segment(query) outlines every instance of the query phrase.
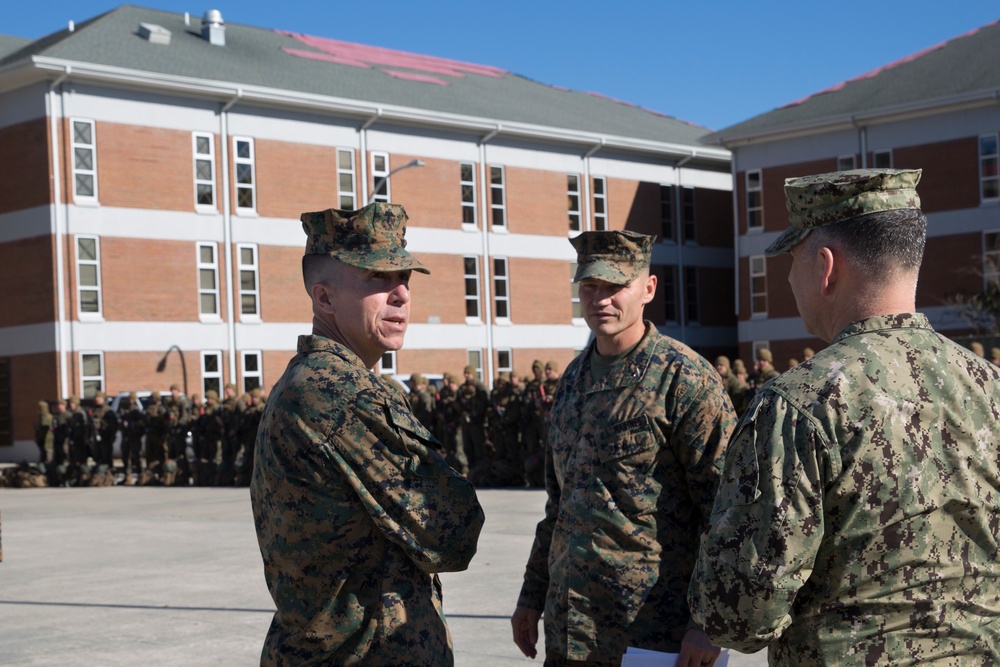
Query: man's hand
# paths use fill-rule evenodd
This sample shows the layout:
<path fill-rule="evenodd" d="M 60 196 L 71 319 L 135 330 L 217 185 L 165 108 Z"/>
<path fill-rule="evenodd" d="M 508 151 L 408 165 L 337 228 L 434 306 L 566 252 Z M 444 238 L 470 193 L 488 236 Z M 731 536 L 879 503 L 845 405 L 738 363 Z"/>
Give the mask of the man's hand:
<path fill-rule="evenodd" d="M 713 645 L 706 634 L 701 629 L 693 628 L 687 631 L 682 642 L 680 653 L 676 663 L 676 667 L 711 667 L 721 652 L 720 648 Z"/>
<path fill-rule="evenodd" d="M 538 624 L 543 612 L 522 606 L 517 606 L 511 620 L 514 642 L 524 655 L 532 659 L 536 657 L 536 646 L 538 639 Z"/>

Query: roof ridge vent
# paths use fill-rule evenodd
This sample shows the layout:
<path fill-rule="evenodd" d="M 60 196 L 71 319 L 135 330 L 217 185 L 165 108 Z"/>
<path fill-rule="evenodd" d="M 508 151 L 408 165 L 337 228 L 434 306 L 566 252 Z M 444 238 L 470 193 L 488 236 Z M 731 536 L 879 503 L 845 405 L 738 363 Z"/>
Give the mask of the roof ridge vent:
<path fill-rule="evenodd" d="M 140 22 L 138 35 L 153 44 L 169 45 L 171 38 L 171 32 L 162 26 L 155 24 Z"/>
<path fill-rule="evenodd" d="M 203 38 L 209 41 L 212 45 L 225 46 L 225 27 L 221 12 L 215 9 L 209 9 L 205 14 L 202 20 L 202 34 Z"/>

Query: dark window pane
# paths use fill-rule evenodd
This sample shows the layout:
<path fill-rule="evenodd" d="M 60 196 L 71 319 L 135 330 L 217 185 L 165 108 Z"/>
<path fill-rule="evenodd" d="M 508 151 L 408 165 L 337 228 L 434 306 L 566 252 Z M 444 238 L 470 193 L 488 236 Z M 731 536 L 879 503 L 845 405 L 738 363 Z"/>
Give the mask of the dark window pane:
<path fill-rule="evenodd" d="M 468 296 L 478 296 L 478 281 L 474 278 L 465 278 L 465 294 Z"/>
<path fill-rule="evenodd" d="M 259 357 L 256 355 L 246 355 L 244 358 L 244 368 L 245 372 L 255 372 L 259 370 Z"/>
<path fill-rule="evenodd" d="M 96 252 L 96 240 L 91 238 L 82 238 L 78 240 L 78 251 L 79 259 L 83 261 L 96 261 L 97 257 Z"/>
<path fill-rule="evenodd" d="M 461 174 L 460 178 L 462 181 L 471 182 L 473 181 L 473 166 L 470 164 L 461 164 L 460 167 Z"/>
<path fill-rule="evenodd" d="M 250 159 L 250 143 L 246 141 L 237 141 L 236 145 L 237 147 L 237 157 L 243 159 Z"/>
<path fill-rule="evenodd" d="M 247 188 L 240 188 L 237 190 L 238 198 L 238 208 L 253 208 L 253 193 L 251 189 Z"/>
<path fill-rule="evenodd" d="M 210 373 L 214 373 L 220 371 L 220 359 L 218 355 L 208 355 L 204 357 L 205 372 Z"/>
<path fill-rule="evenodd" d="M 214 188 L 210 185 L 201 184 L 197 186 L 197 204 L 202 205 L 214 205 Z"/>
<path fill-rule="evenodd" d="M 245 315 L 253 315 L 257 314 L 257 299 L 255 294 L 243 294 L 241 297 L 241 313 Z"/>
<path fill-rule="evenodd" d="M 504 213 L 502 209 L 493 209 L 492 225 L 502 227 L 504 226 Z"/>
<path fill-rule="evenodd" d="M 196 139 L 196 153 L 203 155 L 211 155 L 209 137 L 199 136 Z"/>
<path fill-rule="evenodd" d="M 475 224 L 475 212 L 474 208 L 468 206 L 464 206 L 462 210 L 463 216 L 463 224 Z"/>
<path fill-rule="evenodd" d="M 463 185 L 461 190 L 462 194 L 462 201 L 466 203 L 470 203 L 474 202 L 475 198 L 474 187 L 471 185 Z"/>
<path fill-rule="evenodd" d="M 204 160 L 196 160 L 196 178 L 199 180 L 212 180 L 212 165 L 210 161 Z"/>
<path fill-rule="evenodd" d="M 79 277 L 80 285 L 86 287 L 96 287 L 98 284 L 97 266 L 92 264 L 79 265 Z"/>
<path fill-rule="evenodd" d="M 477 261 L 475 257 L 465 257 L 464 260 L 464 269 L 466 275 L 474 275 L 478 273 L 477 268 Z"/>
<path fill-rule="evenodd" d="M 256 276 L 254 271 L 249 271 L 245 270 L 240 272 L 240 286 L 243 291 L 252 291 L 256 289 Z"/>
<path fill-rule="evenodd" d="M 92 144 L 92 126 L 90 123 L 76 122 L 74 125 L 74 142 L 84 144 Z"/>
<path fill-rule="evenodd" d="M 93 290 L 82 290 L 80 293 L 80 308 L 81 312 L 94 313 L 99 312 L 99 295 L 97 291 Z"/>
<path fill-rule="evenodd" d="M 478 303 L 474 300 L 466 300 L 466 316 L 476 318 L 474 317 L 479 317 L 478 307 Z"/>
<path fill-rule="evenodd" d="M 238 164 L 236 167 L 237 183 L 242 184 L 252 184 L 252 167 L 248 164 Z"/>
<path fill-rule="evenodd" d="M 76 194 L 80 196 L 94 196 L 94 184 L 93 177 L 89 175 L 78 174 L 75 179 L 76 185 Z"/>
<path fill-rule="evenodd" d="M 496 316 L 499 318 L 504 318 L 509 317 L 507 303 L 506 301 L 498 301 L 496 304 Z"/>

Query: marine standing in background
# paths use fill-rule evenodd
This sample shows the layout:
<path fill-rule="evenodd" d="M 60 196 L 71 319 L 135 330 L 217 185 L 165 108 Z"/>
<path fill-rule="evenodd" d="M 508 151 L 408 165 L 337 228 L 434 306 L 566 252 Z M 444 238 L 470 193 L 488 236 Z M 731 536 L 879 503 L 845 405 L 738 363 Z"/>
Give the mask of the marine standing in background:
<path fill-rule="evenodd" d="M 486 431 L 488 427 L 489 395 L 484 385 L 477 379 L 475 367 L 468 365 L 463 369 L 464 381 L 459 390 L 459 400 L 462 410 L 462 440 L 470 472 L 482 462 L 488 460 L 486 445 Z"/>
<path fill-rule="evenodd" d="M 39 463 L 49 463 L 53 460 L 54 438 L 54 426 L 55 420 L 50 411 L 49 405 L 47 401 L 42 400 L 38 402 L 39 411 L 38 420 L 35 424 L 35 440 L 39 450 Z"/>
<path fill-rule="evenodd" d="M 700 539 L 710 514 L 735 414 L 715 369 L 689 347 L 661 334 L 652 323 L 643 319 L 644 306 L 654 298 L 657 279 L 649 271 L 653 237 L 624 231 L 582 233 L 570 240 L 577 252 L 580 307 L 595 340 L 568 366 L 556 393 L 550 417 L 545 469 L 547 498 L 545 517 L 538 525 L 516 609 L 511 619 L 514 642 L 526 656 L 535 657 L 539 618 L 543 618 L 546 665 L 618 665 L 629 646 L 679 654 L 678 665 L 712 665 L 720 652 L 691 621 L 686 595 Z"/>
<path fill-rule="evenodd" d="M 124 483 L 129 485 L 134 484 L 136 480 L 135 476 L 141 473 L 141 460 L 143 441 L 146 431 L 146 417 L 135 392 L 131 392 L 119 408 L 123 434 L 122 443 L 122 453 Z"/>
<path fill-rule="evenodd" d="M 69 419 L 69 429 L 70 463 L 75 467 L 85 464 L 91 455 L 91 447 L 94 435 L 93 428 L 89 415 L 81 407 L 79 397 L 72 396 L 68 399 L 67 412 Z"/>
<path fill-rule="evenodd" d="M 119 429 L 119 419 L 117 413 L 106 404 L 106 395 L 99 390 L 94 397 L 94 406 L 91 410 L 92 427 L 96 434 L 94 449 L 94 460 L 103 471 L 110 471 L 113 466 L 113 444 Z"/>
<path fill-rule="evenodd" d="M 261 665 L 395 665 L 447 667 L 453 664 L 452 645 L 443 613 L 439 572 L 465 570 L 474 554 L 484 517 L 473 486 L 447 464 L 439 443 L 413 415 L 402 393 L 371 371 L 385 352 L 401 348 L 409 320 L 411 271 L 429 272 L 405 250 L 405 211 L 395 204 L 373 203 L 358 211 L 329 210 L 301 215 L 307 238 L 302 264 L 304 284 L 313 304 L 313 334 L 299 337 L 296 354 L 271 392 L 258 434 L 251 498 L 266 582 L 277 609 L 264 644 Z"/>
<path fill-rule="evenodd" d="M 149 398 L 149 403 L 146 407 L 146 438 L 145 442 L 146 458 L 146 466 L 142 476 L 142 484 L 148 484 L 161 479 L 164 471 L 164 464 L 167 457 L 168 441 L 171 428 L 171 413 L 163 403 L 159 392 L 153 391 Z"/>
<path fill-rule="evenodd" d="M 459 386 L 454 375 L 446 372 L 443 376 L 443 385 L 439 393 L 439 399 L 436 406 L 436 416 L 439 432 L 439 438 L 444 446 L 448 463 L 465 477 L 469 472 L 468 460 L 465 453 L 462 435 L 462 411 L 459 399 Z"/>
<path fill-rule="evenodd" d="M 770 665 L 809 667 L 825 665 L 1000 665 L 1000 527 L 1000 371 L 935 331 L 915 306 L 916 285 L 926 237 L 926 222 L 916 190 L 920 170 L 865 169 L 788 179 L 784 185 L 791 226 L 764 252 L 769 256 L 791 252 L 789 282 L 807 331 L 830 345 L 762 388 L 740 421 L 726 457 L 725 473 L 689 592 L 694 617 L 716 643 L 750 653 L 767 646 Z"/>

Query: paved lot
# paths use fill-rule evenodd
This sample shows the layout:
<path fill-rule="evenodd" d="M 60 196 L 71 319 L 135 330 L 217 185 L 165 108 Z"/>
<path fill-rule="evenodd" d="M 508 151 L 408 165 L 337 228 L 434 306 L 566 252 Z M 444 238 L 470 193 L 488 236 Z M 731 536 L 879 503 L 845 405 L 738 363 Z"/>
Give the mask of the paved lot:
<path fill-rule="evenodd" d="M 0 565 L 0 664 L 49 666 L 128 666 L 255 665 L 274 608 L 264 583 L 246 489 L 113 487 L 70 489 L 0 489 L 4 560 Z M 477 554 L 468 572 L 443 575 L 445 607 L 454 641 L 457 667 L 482 667 L 539 664 L 522 657 L 510 639 L 509 623 L 535 524 L 542 514 L 544 492 L 527 490 L 486 490 L 479 492 L 488 517 Z M 733 655 L 731 667 L 757 667 L 767 664 L 763 653 L 751 656 Z"/>

